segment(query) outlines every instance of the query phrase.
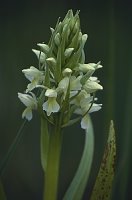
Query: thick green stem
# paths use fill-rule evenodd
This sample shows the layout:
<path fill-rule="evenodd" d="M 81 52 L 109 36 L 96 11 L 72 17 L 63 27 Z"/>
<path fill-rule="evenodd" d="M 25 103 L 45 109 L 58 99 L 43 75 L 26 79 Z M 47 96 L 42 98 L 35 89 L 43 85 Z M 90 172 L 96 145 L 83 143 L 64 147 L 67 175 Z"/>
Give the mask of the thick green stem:
<path fill-rule="evenodd" d="M 58 187 L 59 172 L 60 160 L 61 149 L 62 137 L 60 122 L 60 117 L 57 117 L 56 120 L 55 126 L 51 128 L 52 132 L 50 134 L 49 146 L 47 162 L 47 165 L 45 173 L 45 177 L 44 192 L 44 200 L 55 200 L 57 199 Z"/>

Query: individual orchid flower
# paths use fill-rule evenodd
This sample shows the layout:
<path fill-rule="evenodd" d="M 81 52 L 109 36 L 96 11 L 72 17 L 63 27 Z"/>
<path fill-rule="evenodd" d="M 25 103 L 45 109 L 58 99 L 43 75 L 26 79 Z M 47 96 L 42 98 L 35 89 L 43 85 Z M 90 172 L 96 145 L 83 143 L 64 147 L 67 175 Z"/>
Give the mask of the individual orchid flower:
<path fill-rule="evenodd" d="M 98 91 L 96 90 L 101 90 L 104 88 L 98 83 L 97 79 L 88 79 L 84 85 L 83 86 L 83 87 L 88 93 L 92 93 Z"/>
<path fill-rule="evenodd" d="M 87 129 L 88 128 L 89 120 L 89 113 L 95 112 L 100 110 L 102 106 L 102 104 L 97 104 L 93 103 L 92 107 L 91 107 L 86 115 L 85 114 L 83 118 L 82 116 L 81 123 L 81 128 L 83 129 Z M 90 103 L 89 108 L 91 105 Z"/>
<path fill-rule="evenodd" d="M 62 100 L 66 100 L 65 99 L 67 93 L 67 91 L 69 84 L 69 80 L 70 82 L 69 77 L 65 77 L 59 82 L 58 86 L 57 91 L 61 93 L 63 93 Z"/>
<path fill-rule="evenodd" d="M 95 69 L 92 65 L 88 64 L 79 64 L 79 67 L 78 68 L 81 72 L 86 73 L 89 71 L 93 72 L 94 74 Z"/>
<path fill-rule="evenodd" d="M 30 92 L 31 91 L 44 80 L 44 76 L 43 72 L 32 66 L 28 69 L 23 69 L 22 71 L 27 79 L 30 81 L 30 82 L 32 82 L 27 85 L 27 89 L 26 92 Z"/>
<path fill-rule="evenodd" d="M 80 102 L 80 108 L 77 108 L 74 112 L 74 113 L 82 116 L 81 123 L 81 127 L 82 129 L 86 129 L 88 128 L 89 114 L 90 113 L 98 111 L 101 109 L 102 104 L 100 104 L 92 103 L 92 99 L 89 95 L 89 97 L 84 99 Z"/>
<path fill-rule="evenodd" d="M 66 76 L 59 82 L 58 86 L 58 90 L 62 91 L 64 95 L 63 96 L 63 101 L 65 98 L 67 93 L 68 87 L 69 85 L 70 87 L 70 98 L 76 94 L 77 94 L 77 91 L 81 90 L 82 84 L 81 85 L 80 81 L 82 77 L 83 76 L 77 76 L 79 77 L 73 76 L 71 76 L 72 70 L 68 68 L 66 68 L 63 72 L 63 76 Z"/>
<path fill-rule="evenodd" d="M 78 95 L 70 101 L 70 104 L 73 104 L 80 107 L 81 103 L 82 100 L 87 98 L 90 97 L 90 94 L 87 93 L 86 90 L 82 89 Z"/>
<path fill-rule="evenodd" d="M 32 50 L 35 54 L 37 57 L 39 61 L 40 59 L 40 63 L 44 63 L 46 59 L 46 54 L 41 51 L 33 49 Z"/>
<path fill-rule="evenodd" d="M 62 98 L 64 101 L 67 93 L 68 87 L 70 83 L 70 79 L 72 71 L 71 69 L 67 68 L 62 72 L 62 73 L 64 77 L 59 83 L 58 86 L 57 91 L 63 93 L 63 96 Z"/>
<path fill-rule="evenodd" d="M 31 95 L 27 94 L 18 93 L 18 97 L 23 104 L 27 107 L 23 112 L 22 114 L 22 118 L 23 118 L 25 117 L 29 122 L 32 118 L 32 110 L 36 110 L 37 108 L 37 101 L 36 96 L 32 93 L 30 92 Z"/>
<path fill-rule="evenodd" d="M 45 96 L 49 98 L 48 99 L 46 102 L 44 102 L 42 106 L 43 106 L 43 110 L 46 111 L 48 117 L 49 115 L 50 117 L 51 113 L 53 113 L 58 112 L 60 108 L 60 106 L 57 102 L 56 100 L 57 96 L 57 92 L 53 89 L 47 89 L 45 93 Z"/>
<path fill-rule="evenodd" d="M 82 86 L 81 82 L 80 81 L 82 77 L 83 76 L 77 76 L 79 77 L 73 76 L 71 76 L 70 81 L 70 90 L 72 91 L 76 91 L 81 90 Z"/>

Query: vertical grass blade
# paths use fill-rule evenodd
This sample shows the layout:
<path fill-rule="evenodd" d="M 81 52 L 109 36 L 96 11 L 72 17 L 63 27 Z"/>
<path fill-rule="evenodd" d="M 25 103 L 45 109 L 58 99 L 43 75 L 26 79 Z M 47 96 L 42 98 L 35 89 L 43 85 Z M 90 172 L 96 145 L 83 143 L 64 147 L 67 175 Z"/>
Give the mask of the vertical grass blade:
<path fill-rule="evenodd" d="M 93 158 L 94 146 L 94 135 L 92 123 L 89 117 L 89 125 L 87 131 L 86 129 L 85 141 L 84 148 L 81 160 L 79 166 L 75 175 L 67 191 L 64 196 L 63 200 L 81 200 L 88 180 L 91 168 Z"/>

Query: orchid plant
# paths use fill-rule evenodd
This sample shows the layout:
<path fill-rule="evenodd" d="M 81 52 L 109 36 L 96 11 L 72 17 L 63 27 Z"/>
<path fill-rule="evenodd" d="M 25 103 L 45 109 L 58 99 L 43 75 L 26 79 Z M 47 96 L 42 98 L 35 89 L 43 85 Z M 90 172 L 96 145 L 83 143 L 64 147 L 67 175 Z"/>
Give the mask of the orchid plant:
<path fill-rule="evenodd" d="M 44 173 L 44 189 L 43 200 L 57 200 L 58 196 L 58 184 L 60 161 L 63 134 L 63 130 L 67 127 L 79 122 L 82 129 L 84 129 L 86 133 L 86 143 L 84 149 L 84 153 L 77 172 L 73 181 L 64 197 L 64 200 L 82 199 L 83 192 L 85 188 L 91 167 L 94 146 L 92 126 L 90 117 L 90 113 L 101 110 L 102 104 L 97 103 L 96 92 L 103 89 L 98 78 L 94 76 L 94 72 L 103 66 L 99 63 L 85 63 L 85 54 L 84 49 L 88 36 L 87 34 L 83 34 L 81 31 L 79 15 L 79 11 L 74 15 L 70 9 L 62 21 L 58 20 L 55 29 L 51 28 L 51 37 L 48 43 L 38 43 L 38 50 L 33 49 L 33 51 L 37 57 L 38 61 L 38 67 L 31 66 L 27 69 L 23 69 L 22 71 L 26 78 L 28 79 L 29 83 L 24 93 L 18 93 L 18 97 L 22 103 L 26 106 L 22 114 L 22 117 L 29 121 L 33 119 L 33 112 L 36 110 L 39 114 L 41 121 L 41 162 Z M 78 187 L 76 182 L 80 183 L 82 181 L 81 189 L 78 195 L 77 194 Z M 80 170 L 83 175 L 82 180 L 80 177 L 79 172 Z"/>

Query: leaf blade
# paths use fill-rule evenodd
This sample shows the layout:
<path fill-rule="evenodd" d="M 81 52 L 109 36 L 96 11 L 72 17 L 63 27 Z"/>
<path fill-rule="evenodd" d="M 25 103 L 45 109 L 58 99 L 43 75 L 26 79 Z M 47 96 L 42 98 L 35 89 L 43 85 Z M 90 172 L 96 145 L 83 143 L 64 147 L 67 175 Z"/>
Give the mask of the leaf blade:
<path fill-rule="evenodd" d="M 90 172 L 91 167 L 93 158 L 94 144 L 94 136 L 92 123 L 89 117 L 89 126 L 87 130 L 86 131 L 85 139 L 85 143 L 83 152 L 81 160 L 79 166 L 73 179 L 67 191 L 64 196 L 63 200 L 70 200 L 68 199 L 77 200 L 81 200 L 85 189 Z"/>
<path fill-rule="evenodd" d="M 115 133 L 113 121 L 111 121 L 110 126 L 108 138 L 104 153 L 100 168 L 98 173 L 94 187 L 92 193 L 90 200 L 109 200 L 111 196 L 111 192 L 114 175 L 114 168 L 115 162 L 116 150 Z"/>
<path fill-rule="evenodd" d="M 42 118 L 41 119 L 41 130 L 40 143 L 41 159 L 41 164 L 44 171 L 44 172 L 46 171 L 47 163 L 48 154 L 49 140 L 48 125 L 48 123 L 46 119 Z"/>

